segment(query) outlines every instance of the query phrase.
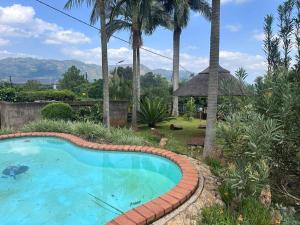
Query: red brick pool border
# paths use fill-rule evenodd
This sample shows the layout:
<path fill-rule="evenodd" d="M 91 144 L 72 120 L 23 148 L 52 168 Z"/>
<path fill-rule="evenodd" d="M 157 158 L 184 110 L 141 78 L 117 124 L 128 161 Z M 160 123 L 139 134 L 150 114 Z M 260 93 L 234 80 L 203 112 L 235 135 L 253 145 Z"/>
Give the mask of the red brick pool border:
<path fill-rule="evenodd" d="M 58 137 L 64 139 L 82 147 L 96 150 L 115 151 L 140 152 L 148 153 L 158 155 L 166 158 L 176 163 L 180 168 L 182 172 L 182 178 L 178 184 L 175 187 L 165 194 L 157 198 L 138 207 L 134 208 L 110 221 L 107 225 L 144 225 L 155 221 L 167 214 L 185 202 L 196 190 L 198 186 L 199 177 L 197 169 L 194 166 L 188 159 L 169 151 L 158 148 L 152 147 L 141 146 L 119 145 L 101 144 L 89 142 L 73 135 L 63 133 L 43 132 L 35 132 L 31 133 L 18 133 L 6 135 L 0 135 L 0 140 L 4 139 L 22 137 Z"/>

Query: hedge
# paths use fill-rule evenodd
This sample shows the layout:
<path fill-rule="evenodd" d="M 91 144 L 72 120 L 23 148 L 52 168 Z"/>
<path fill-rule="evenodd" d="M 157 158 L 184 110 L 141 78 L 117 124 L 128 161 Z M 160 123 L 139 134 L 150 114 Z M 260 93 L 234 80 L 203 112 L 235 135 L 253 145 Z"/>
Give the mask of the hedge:
<path fill-rule="evenodd" d="M 44 91 L 23 91 L 19 93 L 18 93 L 16 101 L 21 102 L 33 102 L 38 100 L 45 101 L 52 101 L 50 100 L 59 101 L 71 101 L 75 100 L 76 97 L 74 93 L 68 90 L 46 90 Z"/>
<path fill-rule="evenodd" d="M 15 102 L 24 102 L 45 101 L 74 101 L 76 97 L 74 93 L 72 91 L 66 90 L 52 90 L 32 91 L 22 91 L 18 92 L 16 89 L 12 88 L 2 88 L 4 89 L 0 89 L 0 100 L 2 101 Z"/>

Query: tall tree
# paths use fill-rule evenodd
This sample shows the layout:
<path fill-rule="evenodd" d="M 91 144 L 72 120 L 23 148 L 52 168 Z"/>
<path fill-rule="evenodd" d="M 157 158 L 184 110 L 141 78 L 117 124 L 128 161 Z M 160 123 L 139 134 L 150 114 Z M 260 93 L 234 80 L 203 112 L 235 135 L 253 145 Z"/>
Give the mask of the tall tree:
<path fill-rule="evenodd" d="M 280 42 L 279 38 L 274 35 L 273 32 L 273 21 L 274 19 L 272 15 L 267 15 L 264 20 L 264 37 L 265 35 L 264 44 L 264 51 L 266 55 L 268 67 L 268 74 L 272 74 L 272 71 L 277 70 L 281 63 L 280 53 L 279 48 L 279 42 Z"/>
<path fill-rule="evenodd" d="M 297 51 L 296 52 L 296 62 L 295 67 L 297 71 L 300 71 L 300 0 L 296 0 L 295 4 L 296 10 L 296 15 L 294 19 L 295 29 L 294 33 L 295 37 L 295 42 Z"/>
<path fill-rule="evenodd" d="M 75 6 L 79 7 L 80 6 L 85 2 L 86 3 L 88 7 L 92 7 L 92 12 L 90 18 L 91 25 L 92 24 L 96 24 L 100 18 L 101 47 L 102 68 L 103 84 L 103 121 L 104 125 L 108 128 L 110 128 L 109 101 L 109 86 L 108 63 L 107 44 L 106 19 L 106 8 L 107 10 L 110 3 L 110 1 L 100 0 L 68 0 L 65 6 L 66 9 L 70 9 L 74 7 Z"/>
<path fill-rule="evenodd" d="M 130 30 L 131 37 L 129 38 L 132 40 L 133 58 L 133 98 L 132 121 L 132 126 L 135 127 L 137 126 L 137 111 L 139 110 L 140 96 L 140 48 L 142 45 L 142 33 L 148 34 L 152 34 L 154 30 L 158 25 L 167 23 L 166 19 L 166 15 L 164 12 L 161 4 L 155 0 L 117 0 L 113 8 L 110 21 L 107 25 L 107 29 L 110 35 L 117 31 L 122 30 Z"/>
<path fill-rule="evenodd" d="M 190 13 L 190 9 L 201 14 L 207 19 L 210 20 L 211 16 L 211 8 L 209 4 L 206 0 L 162 0 L 167 11 L 171 14 L 173 25 L 173 73 L 172 77 L 173 91 L 179 88 L 180 56 L 180 42 L 182 30 L 187 26 L 189 19 Z M 173 95 L 173 99 L 172 116 L 179 116 L 178 107 L 178 97 Z"/>
<path fill-rule="evenodd" d="M 214 150 L 215 138 L 216 134 L 215 132 L 216 116 L 217 112 L 218 86 L 219 62 L 220 38 L 220 0 L 212 0 L 212 19 L 211 26 L 210 49 L 209 82 L 208 91 L 208 102 L 207 117 L 207 121 L 205 141 L 204 150 L 203 154 L 204 158 L 211 156 Z"/>
<path fill-rule="evenodd" d="M 291 60 L 290 54 L 292 47 L 293 24 L 294 23 L 292 15 L 293 10 L 294 6 L 294 0 L 286 0 L 283 4 L 278 7 L 279 21 L 279 36 L 283 44 L 283 58 L 282 60 L 284 68 L 289 69 L 290 64 Z"/>
<path fill-rule="evenodd" d="M 61 76 L 63 76 L 62 79 L 59 80 L 59 83 L 60 89 L 67 89 L 72 91 L 78 94 L 80 92 L 79 89 L 79 88 L 82 84 L 87 83 L 86 79 L 85 79 L 84 75 L 82 75 L 80 70 L 74 66 L 72 66 Z"/>

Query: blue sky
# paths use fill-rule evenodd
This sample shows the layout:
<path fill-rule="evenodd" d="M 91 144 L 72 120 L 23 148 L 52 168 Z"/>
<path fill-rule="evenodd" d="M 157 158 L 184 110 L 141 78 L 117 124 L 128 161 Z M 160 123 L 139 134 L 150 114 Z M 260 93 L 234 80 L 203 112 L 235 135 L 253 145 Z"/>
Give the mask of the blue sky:
<path fill-rule="evenodd" d="M 100 40 L 98 32 L 71 19 L 57 13 L 33 0 L 0 0 L 0 58 L 11 57 L 31 57 L 55 59 L 75 59 L 90 63 L 100 64 L 101 57 Z M 269 13 L 276 14 L 277 7 L 283 0 L 221 0 L 221 48 L 220 59 L 222 65 L 233 72 L 240 67 L 244 67 L 248 72 L 249 76 L 248 80 L 252 82 L 258 75 L 262 75 L 265 70 L 265 59 L 262 47 L 262 29 L 264 16 Z M 199 15 L 192 12 L 188 27 L 183 31 L 181 39 L 181 65 L 191 72 L 198 72 L 208 66 L 210 24 Z M 172 57 L 172 32 L 160 27 L 151 37 L 144 37 L 144 47 L 168 56 Z M 132 63 L 130 45 L 113 39 L 109 42 L 109 61 L 111 65 L 121 60 L 125 60 L 125 63 Z M 168 60 L 142 51 L 142 63 L 153 69 L 157 68 L 172 69 L 172 62 Z M 67 12 L 83 20 L 88 22 L 90 9 L 84 7 Z M 66 1 L 51 0 L 44 1 L 62 10 Z M 128 40 L 129 36 L 127 32 L 120 32 L 115 35 Z"/>

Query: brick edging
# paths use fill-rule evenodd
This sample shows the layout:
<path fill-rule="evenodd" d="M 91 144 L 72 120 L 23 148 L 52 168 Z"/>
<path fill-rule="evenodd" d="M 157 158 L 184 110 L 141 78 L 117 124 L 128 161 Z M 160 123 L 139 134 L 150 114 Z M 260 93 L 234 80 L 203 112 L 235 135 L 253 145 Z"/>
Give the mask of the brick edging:
<path fill-rule="evenodd" d="M 64 139 L 82 147 L 96 150 L 115 151 L 141 152 L 153 154 L 164 157 L 174 162 L 180 167 L 182 174 L 182 178 L 178 184 L 168 192 L 161 196 L 138 207 L 134 208 L 110 221 L 107 225 L 145 225 L 155 221 L 172 211 L 185 202 L 197 190 L 199 179 L 198 171 L 189 160 L 175 153 L 165 150 L 159 148 L 142 146 L 119 145 L 101 144 L 89 142 L 71 134 L 48 132 L 32 132 L 30 133 L 19 133 L 4 135 L 0 135 L 0 140 L 4 139 L 20 137 L 56 137 Z"/>

